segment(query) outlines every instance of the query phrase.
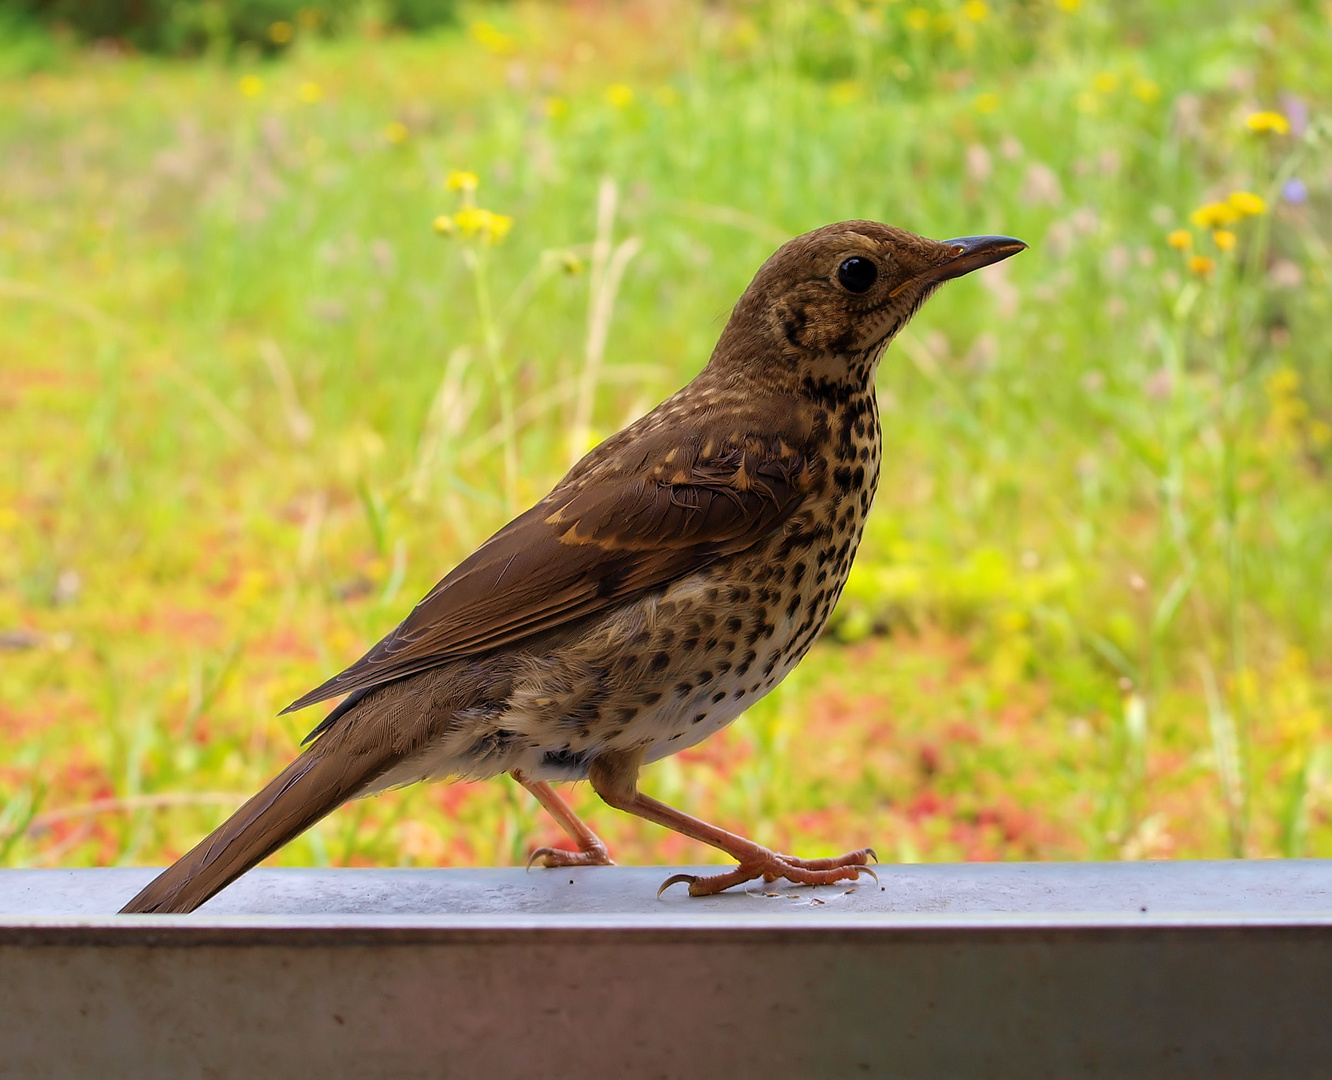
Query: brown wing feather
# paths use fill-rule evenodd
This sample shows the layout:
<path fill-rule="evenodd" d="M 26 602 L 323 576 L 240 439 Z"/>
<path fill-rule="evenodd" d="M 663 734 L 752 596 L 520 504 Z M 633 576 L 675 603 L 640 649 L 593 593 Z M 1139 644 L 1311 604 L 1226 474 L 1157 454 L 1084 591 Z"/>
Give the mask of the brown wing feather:
<path fill-rule="evenodd" d="M 347 669 L 287 707 L 284 712 L 405 677 L 449 660 L 510 644 L 595 613 L 701 569 L 723 555 L 747 548 L 779 526 L 797 508 L 809 484 L 806 459 L 779 443 L 768 453 L 738 447 L 681 469 L 669 468 L 670 479 L 616 476 L 564 482 L 545 499 L 494 535 L 437 584 L 396 629 Z"/>

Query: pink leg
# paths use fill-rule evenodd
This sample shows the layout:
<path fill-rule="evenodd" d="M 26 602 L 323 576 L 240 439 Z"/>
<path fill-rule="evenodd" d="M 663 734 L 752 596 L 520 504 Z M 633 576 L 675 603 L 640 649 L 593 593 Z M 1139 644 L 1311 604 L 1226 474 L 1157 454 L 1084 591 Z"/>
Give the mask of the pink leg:
<path fill-rule="evenodd" d="M 543 867 L 559 867 L 601 865 L 614 865 L 605 844 L 577 815 L 573 810 L 547 782 L 529 780 L 518 770 L 513 770 L 510 775 L 534 796 L 541 805 L 577 845 L 577 852 L 547 847 L 538 848 L 529 856 L 528 867 L 539 861 Z"/>
<path fill-rule="evenodd" d="M 675 883 L 688 882 L 690 895 L 698 896 L 715 894 L 733 885 L 760 878 L 770 882 L 782 878 L 796 883 L 815 885 L 858 879 L 861 871 L 874 876 L 866 865 L 877 856 L 871 848 L 864 848 L 836 858 L 804 860 L 776 853 L 742 837 L 702 821 L 641 794 L 636 787 L 641 752 L 602 755 L 591 763 L 590 780 L 595 790 L 608 804 L 725 851 L 740 863 L 734 870 L 711 876 L 675 875 L 663 883 L 659 893 Z"/>

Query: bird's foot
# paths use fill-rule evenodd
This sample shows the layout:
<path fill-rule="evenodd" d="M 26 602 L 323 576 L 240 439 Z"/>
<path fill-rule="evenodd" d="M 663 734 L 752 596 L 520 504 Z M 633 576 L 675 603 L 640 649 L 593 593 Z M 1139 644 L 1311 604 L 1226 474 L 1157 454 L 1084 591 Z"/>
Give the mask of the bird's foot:
<path fill-rule="evenodd" d="M 595 845 L 578 851 L 549 847 L 541 847 L 532 852 L 526 864 L 528 871 L 535 865 L 550 868 L 593 866 L 610 866 L 615 865 L 604 844 L 599 842 Z"/>
<path fill-rule="evenodd" d="M 717 875 L 703 876 L 677 874 L 666 880 L 659 889 L 658 896 L 675 883 L 687 883 L 692 896 L 714 895 L 734 885 L 761 878 L 768 882 L 784 879 L 798 884 L 819 885 L 857 879 L 862 872 L 878 880 L 876 875 L 867 865 L 871 860 L 878 861 L 874 849 L 864 848 L 838 857 L 805 860 L 759 848 L 755 859 L 744 861 L 734 869 Z"/>

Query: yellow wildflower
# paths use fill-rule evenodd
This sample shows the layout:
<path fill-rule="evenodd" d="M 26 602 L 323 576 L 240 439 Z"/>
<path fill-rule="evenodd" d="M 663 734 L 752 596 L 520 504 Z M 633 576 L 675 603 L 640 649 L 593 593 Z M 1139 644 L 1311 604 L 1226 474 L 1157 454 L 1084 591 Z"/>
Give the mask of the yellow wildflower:
<path fill-rule="evenodd" d="M 984 92 L 976 96 L 973 103 L 976 111 L 985 114 L 993 113 L 999 108 L 1000 100 L 997 94 L 990 92 Z"/>
<path fill-rule="evenodd" d="M 905 23 L 908 28 L 915 31 L 923 31 L 929 28 L 931 17 L 929 10 L 920 7 L 916 7 L 909 10 L 905 16 Z"/>
<path fill-rule="evenodd" d="M 501 31 L 491 23 L 486 21 L 479 21 L 472 24 L 469 30 L 470 36 L 479 44 L 491 52 L 502 55 L 513 53 L 515 46 L 515 39 L 510 35 Z"/>
<path fill-rule="evenodd" d="M 307 104 L 312 104 L 321 100 L 323 96 L 323 91 L 321 86 L 317 83 L 310 81 L 306 81 L 299 84 L 297 92 L 298 99 Z"/>
<path fill-rule="evenodd" d="M 247 75 L 240 78 L 238 82 L 238 88 L 243 95 L 247 97 L 257 97 L 263 92 L 264 86 L 263 80 L 257 76 L 253 75 Z"/>
<path fill-rule="evenodd" d="M 1146 103 L 1152 103 L 1159 99 L 1161 92 L 1161 88 L 1154 80 L 1147 78 L 1136 78 L 1132 84 L 1131 91 L 1135 97 Z"/>
<path fill-rule="evenodd" d="M 383 132 L 385 138 L 389 143 L 397 145 L 405 142 L 408 138 L 410 133 L 406 125 L 399 121 L 395 120 L 386 125 Z"/>
<path fill-rule="evenodd" d="M 268 30 L 269 39 L 276 44 L 283 45 L 289 43 L 294 35 L 294 29 L 291 23 L 286 21 L 278 21 L 271 24 Z"/>
<path fill-rule="evenodd" d="M 1192 245 L 1192 234 L 1186 229 L 1174 229 L 1168 234 L 1166 239 L 1169 246 L 1178 250 L 1185 251 L 1190 249 Z"/>
<path fill-rule="evenodd" d="M 1274 111 L 1260 111 L 1250 114 L 1245 121 L 1246 126 L 1251 130 L 1258 133 L 1267 133 L 1286 134 L 1290 127 L 1288 119 L 1281 113 Z"/>
<path fill-rule="evenodd" d="M 624 109 L 632 105 L 635 95 L 632 88 L 624 84 L 612 84 L 606 88 L 604 96 L 607 103 L 616 108 Z"/>
<path fill-rule="evenodd" d="M 544 110 L 547 116 L 553 119 L 562 118 L 568 114 L 568 105 L 566 101 L 559 97 L 550 97 L 545 100 L 544 105 Z"/>
<path fill-rule="evenodd" d="M 480 208 L 472 207 L 465 207 L 452 217 L 459 230 L 466 236 L 479 235 L 488 243 L 499 243 L 511 229 L 512 223 L 511 217 Z"/>
<path fill-rule="evenodd" d="M 1237 237 L 1235 233 L 1231 231 L 1222 229 L 1217 229 L 1212 234 L 1212 238 L 1218 249 L 1225 252 L 1233 251 L 1237 243 Z"/>
<path fill-rule="evenodd" d="M 1270 397 L 1275 398 L 1289 397 L 1298 394 L 1302 381 L 1300 373 L 1291 367 L 1282 367 L 1268 375 L 1264 381 L 1264 386 Z"/>
<path fill-rule="evenodd" d="M 1227 225 L 1239 220 L 1240 213 L 1227 202 L 1213 202 L 1199 207 L 1190 214 L 1190 221 L 1199 228 L 1215 228 Z"/>
<path fill-rule="evenodd" d="M 1120 77 L 1116 72 L 1103 71 L 1096 74 L 1093 79 L 1093 87 L 1098 93 L 1107 94 L 1114 93 L 1118 89 L 1120 82 Z"/>
<path fill-rule="evenodd" d="M 1216 261 L 1210 257 L 1199 255 L 1194 255 L 1189 259 L 1188 266 L 1190 272 L 1202 277 L 1206 277 L 1213 273 L 1216 267 Z"/>
<path fill-rule="evenodd" d="M 962 5 L 962 10 L 965 17 L 973 21 L 978 22 L 985 20 L 988 16 L 990 11 L 988 4 L 983 0 L 968 0 Z"/>
<path fill-rule="evenodd" d="M 1081 5 L 1081 0 L 1058 0 L 1058 6 L 1063 10 L 1070 13 L 1077 11 Z"/>
<path fill-rule="evenodd" d="M 1241 216 L 1256 216 L 1266 212 L 1266 203 L 1262 197 L 1254 193 L 1246 191 L 1235 191 L 1230 194 L 1225 202 Z"/>
<path fill-rule="evenodd" d="M 468 192 L 475 191 L 479 184 L 479 178 L 474 172 L 457 170 L 450 170 L 445 182 L 445 188 L 451 191 Z"/>
<path fill-rule="evenodd" d="M 862 88 L 860 83 L 854 80 L 843 80 L 833 85 L 829 93 L 829 99 L 832 104 L 839 105 L 850 104 L 862 96 Z"/>
<path fill-rule="evenodd" d="M 446 214 L 442 214 L 433 218 L 432 227 L 437 234 L 445 236 L 451 235 L 455 232 L 456 226 L 452 217 Z"/>
<path fill-rule="evenodd" d="M 952 30 L 954 26 L 954 19 L 950 12 L 940 12 L 934 16 L 932 22 L 935 29 L 939 34 L 946 34 Z"/>
<path fill-rule="evenodd" d="M 472 235 L 481 230 L 488 221 L 489 211 L 473 207 L 465 207 L 453 216 L 453 220 L 464 235 Z"/>

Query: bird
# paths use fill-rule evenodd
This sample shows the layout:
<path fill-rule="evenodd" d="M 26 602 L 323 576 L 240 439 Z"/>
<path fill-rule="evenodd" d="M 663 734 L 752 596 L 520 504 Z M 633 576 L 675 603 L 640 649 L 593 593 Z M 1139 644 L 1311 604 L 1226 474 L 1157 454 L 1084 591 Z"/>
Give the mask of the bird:
<path fill-rule="evenodd" d="M 672 875 L 660 890 L 682 882 L 697 897 L 759 879 L 813 885 L 855 880 L 878 857 L 868 846 L 834 858 L 804 859 L 779 853 L 653 799 L 638 790 L 640 768 L 714 735 L 780 682 L 807 653 L 827 622 L 847 579 L 879 479 L 882 435 L 875 393 L 876 368 L 891 341 L 942 283 L 1017 254 L 1028 245 L 1012 237 L 987 235 L 937 241 L 874 221 L 850 220 L 824 226 L 789 240 L 764 262 L 734 307 L 706 366 L 682 389 L 587 453 L 544 497 L 484 542 L 431 589 L 402 622 L 355 663 L 292 703 L 283 713 L 344 696 L 306 738 L 303 752 L 236 812 L 125 905 L 122 913 L 188 913 L 347 800 L 420 781 L 493 778 L 507 772 L 551 814 L 578 849 L 539 848 L 528 862 L 548 867 L 612 865 L 606 845 L 550 785 L 585 779 L 606 804 L 722 850 L 736 865 L 715 875 Z"/>

